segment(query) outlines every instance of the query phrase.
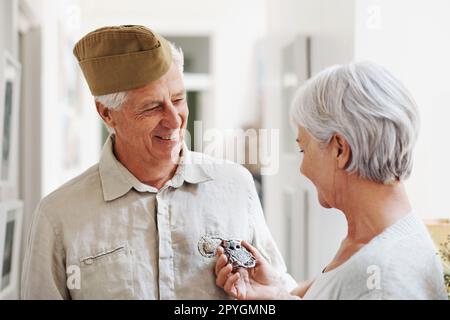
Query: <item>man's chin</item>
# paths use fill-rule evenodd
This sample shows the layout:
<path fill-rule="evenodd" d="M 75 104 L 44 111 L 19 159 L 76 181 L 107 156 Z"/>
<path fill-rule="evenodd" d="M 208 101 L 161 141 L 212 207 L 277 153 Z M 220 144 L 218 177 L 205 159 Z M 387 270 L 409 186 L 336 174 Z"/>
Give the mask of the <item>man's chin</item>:
<path fill-rule="evenodd" d="M 158 156 L 159 159 L 165 161 L 170 161 L 174 163 L 172 164 L 178 164 L 180 159 L 181 146 L 180 142 L 179 144 L 175 145 L 171 148 L 165 148 L 161 150 L 157 150 L 160 152 L 157 152 Z"/>

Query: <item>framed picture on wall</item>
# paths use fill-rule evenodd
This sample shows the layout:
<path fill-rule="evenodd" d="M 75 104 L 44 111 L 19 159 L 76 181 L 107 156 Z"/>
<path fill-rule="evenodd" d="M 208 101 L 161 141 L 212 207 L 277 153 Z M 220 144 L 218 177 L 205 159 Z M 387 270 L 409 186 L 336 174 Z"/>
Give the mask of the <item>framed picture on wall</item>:
<path fill-rule="evenodd" d="M 21 81 L 21 68 L 20 63 L 16 60 L 6 50 L 1 55 L 0 74 L 0 185 L 14 185 L 17 162 L 18 142 L 18 126 L 19 104 Z"/>
<path fill-rule="evenodd" d="M 15 299 L 17 298 L 19 283 L 19 265 L 20 245 L 22 225 L 23 203 L 20 201 L 8 201 L 0 204 L 0 286 L 0 300 L 5 299 Z"/>

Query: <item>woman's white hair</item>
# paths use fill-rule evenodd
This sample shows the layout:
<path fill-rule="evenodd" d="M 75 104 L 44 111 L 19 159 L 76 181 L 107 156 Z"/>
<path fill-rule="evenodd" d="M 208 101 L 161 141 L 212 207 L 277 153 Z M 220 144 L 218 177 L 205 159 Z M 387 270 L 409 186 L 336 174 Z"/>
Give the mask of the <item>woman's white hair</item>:
<path fill-rule="evenodd" d="M 349 144 L 351 151 L 351 159 L 346 170 L 351 173 L 356 173 L 360 176 L 376 182 L 387 184 L 408 178 L 412 170 L 413 158 L 412 152 L 417 139 L 419 128 L 419 117 L 418 110 L 413 98 L 405 87 L 387 70 L 372 62 L 361 62 L 329 67 L 305 83 L 297 92 L 291 108 L 291 120 L 295 128 L 303 127 L 316 139 L 325 145 L 329 143 L 335 134 L 340 134 Z"/>
<path fill-rule="evenodd" d="M 121 92 L 113 93 L 105 95 L 98 96 L 94 96 L 95 101 L 100 103 L 107 108 L 111 109 L 118 110 L 122 107 L 127 100 L 128 91 L 123 91 Z M 172 57 L 174 63 L 179 69 L 181 73 L 183 73 L 184 67 L 184 57 L 181 48 L 177 48 L 174 44 L 169 42 L 169 45 L 171 49 Z M 114 133 L 114 130 L 105 124 L 107 128 L 110 133 Z"/>

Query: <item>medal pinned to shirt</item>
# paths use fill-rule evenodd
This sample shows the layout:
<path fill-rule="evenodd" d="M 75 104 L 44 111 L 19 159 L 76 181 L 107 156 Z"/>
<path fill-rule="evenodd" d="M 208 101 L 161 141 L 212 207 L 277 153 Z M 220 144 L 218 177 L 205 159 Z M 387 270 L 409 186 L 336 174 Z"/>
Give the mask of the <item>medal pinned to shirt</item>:
<path fill-rule="evenodd" d="M 229 239 L 224 239 L 220 237 L 212 236 L 202 236 L 198 243 L 198 249 L 200 254 L 205 257 L 210 258 L 214 257 L 219 246 L 223 247 L 225 254 L 232 265 L 234 269 L 241 267 L 246 268 L 253 268 L 256 264 L 256 260 L 254 256 L 242 245 L 241 240 Z"/>

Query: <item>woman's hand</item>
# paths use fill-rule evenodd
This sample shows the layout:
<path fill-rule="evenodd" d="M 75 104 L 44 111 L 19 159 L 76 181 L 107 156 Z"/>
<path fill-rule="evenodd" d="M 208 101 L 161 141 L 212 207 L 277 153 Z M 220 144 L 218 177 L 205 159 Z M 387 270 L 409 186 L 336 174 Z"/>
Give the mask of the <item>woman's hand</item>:
<path fill-rule="evenodd" d="M 235 298 L 242 300 L 271 299 L 286 299 L 290 297 L 289 293 L 283 287 L 280 275 L 270 265 L 254 247 L 243 241 L 242 245 L 253 254 L 256 259 L 256 264 L 254 268 L 249 269 L 243 268 L 239 268 L 233 274 L 232 266 L 228 261 L 227 257 L 224 253 L 224 249 L 220 246 L 217 251 L 218 259 L 215 268 L 217 286 L 221 287 L 229 294 Z"/>

